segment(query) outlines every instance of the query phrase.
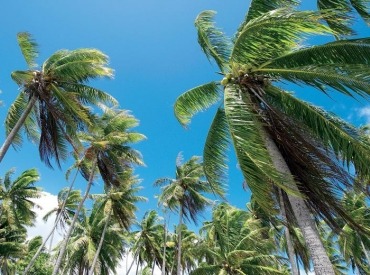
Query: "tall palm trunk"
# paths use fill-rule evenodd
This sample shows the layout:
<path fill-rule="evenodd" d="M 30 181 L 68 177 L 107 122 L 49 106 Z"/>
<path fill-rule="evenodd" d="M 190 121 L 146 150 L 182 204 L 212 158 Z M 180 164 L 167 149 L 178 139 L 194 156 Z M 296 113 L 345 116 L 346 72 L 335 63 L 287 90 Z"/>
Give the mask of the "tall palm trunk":
<path fill-rule="evenodd" d="M 181 248 L 182 244 L 181 231 L 183 215 L 183 204 L 181 203 L 179 214 L 178 234 L 178 247 L 177 264 L 177 275 L 181 275 L 182 274 L 181 269 L 182 271 L 181 264 Z"/>
<path fill-rule="evenodd" d="M 40 254 L 45 246 L 49 238 L 53 236 L 56 228 L 59 222 L 62 217 L 61 213 L 62 213 L 65 207 L 66 202 L 71 191 L 73 187 L 79 171 L 79 168 L 78 168 L 74 177 L 71 183 L 67 193 L 65 199 L 62 204 L 59 215 L 57 216 L 54 224 L 49 234 L 44 240 L 43 244 L 39 247 L 35 254 L 30 261 L 25 270 L 23 274 L 24 275 L 26 275 L 34 264 L 37 258 Z M 52 243 L 52 239 L 50 245 L 50 251 L 51 249 Z"/>
<path fill-rule="evenodd" d="M 101 235 L 98 247 L 95 253 L 91 267 L 89 271 L 89 275 L 93 275 L 94 269 L 96 264 L 102 247 L 104 240 L 105 235 L 110 221 L 111 213 L 112 215 L 112 210 L 110 210 L 110 211 L 107 218 L 104 226 L 103 231 Z"/>
<path fill-rule="evenodd" d="M 303 199 L 299 197 L 288 194 L 288 198 L 292 207 L 293 211 L 303 235 L 313 263 L 314 270 L 316 275 L 335 275 L 335 273 L 330 260 L 321 241 L 319 234 L 310 212 Z M 264 132 L 266 146 L 275 167 L 280 173 L 287 175 L 291 175 L 290 170 L 279 150 L 275 143 L 267 132 Z M 292 190 L 298 191 L 298 186 L 291 186 Z"/>
<path fill-rule="evenodd" d="M 127 268 L 128 264 L 127 266 L 128 260 L 127 262 L 128 257 L 128 253 L 127 252 L 126 261 L 126 275 L 129 275 L 129 273 L 131 270 L 135 262 L 136 255 L 133 255 L 133 259 L 131 263 L 129 269 L 128 267 L 128 271 Z"/>
<path fill-rule="evenodd" d="M 166 250 L 167 234 L 167 222 L 165 217 L 164 226 L 164 245 L 163 252 L 162 267 L 161 274 L 164 275 L 165 275 L 166 265 L 165 267 L 166 263 Z"/>
<path fill-rule="evenodd" d="M 156 258 L 154 257 L 152 268 L 151 275 L 154 275 L 154 271 L 156 264 L 155 266 Z"/>
<path fill-rule="evenodd" d="M 283 200 L 282 191 L 279 187 L 278 193 L 279 192 L 280 207 L 282 219 L 285 224 L 285 234 L 287 245 L 287 250 L 289 259 L 291 266 L 291 273 L 294 275 L 298 275 L 299 273 L 295 258 L 294 249 L 291 239 L 290 233 L 287 224 L 287 219 L 284 201 Z"/>
<path fill-rule="evenodd" d="M 59 270 L 66 250 L 68 242 L 73 231 L 79 214 L 83 206 L 83 205 L 89 194 L 90 189 L 93 181 L 94 173 L 97 164 L 97 160 L 96 159 L 94 163 L 93 163 L 86 190 L 84 196 L 80 202 L 74 216 L 72 221 L 65 238 L 62 244 L 62 246 L 57 259 L 52 275 L 56 275 L 57 274 Z"/>
<path fill-rule="evenodd" d="M 24 123 L 35 104 L 37 99 L 37 95 L 33 95 L 26 107 L 26 108 L 13 128 L 10 132 L 0 149 L 0 162 L 1 162 L 10 146 L 12 143 L 16 135 Z"/>

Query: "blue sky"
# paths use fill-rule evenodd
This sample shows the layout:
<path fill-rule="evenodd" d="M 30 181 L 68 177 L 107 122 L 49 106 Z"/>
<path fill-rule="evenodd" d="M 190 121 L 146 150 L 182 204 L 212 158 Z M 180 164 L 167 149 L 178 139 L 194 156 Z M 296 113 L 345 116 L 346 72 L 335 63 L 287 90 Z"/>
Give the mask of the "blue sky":
<path fill-rule="evenodd" d="M 153 182 L 159 177 L 174 177 L 176 156 L 181 150 L 186 160 L 193 155 L 201 155 L 206 134 L 214 113 L 212 110 L 195 116 L 188 130 L 183 129 L 175 119 L 173 113 L 173 106 L 176 98 L 185 90 L 221 77 L 215 73 L 219 70 L 207 60 L 197 43 L 196 31 L 193 23 L 196 16 L 203 10 L 210 9 L 217 11 L 216 22 L 230 37 L 243 18 L 249 5 L 249 1 L 235 0 L 224 1 L 198 0 L 157 0 L 153 1 L 131 0 L 99 0 L 29 1 L 14 0 L 5 2 L 0 12 L 0 88 L 3 105 L 0 109 L 0 119 L 3 125 L 7 110 L 19 91 L 10 78 L 10 71 L 27 68 L 16 42 L 16 32 L 27 31 L 31 33 L 40 46 L 39 64 L 58 49 L 97 48 L 110 56 L 110 64 L 115 70 L 115 79 L 96 81 L 92 84 L 110 93 L 119 100 L 121 108 L 130 110 L 140 121 L 140 126 L 136 129 L 147 136 L 147 140 L 135 147 L 143 154 L 146 167 L 136 169 L 137 173 L 142 180 L 143 189 L 141 194 L 150 200 L 146 203 L 140 204 L 139 219 L 147 209 L 156 208 L 157 203 L 154 197 L 160 191 L 152 187 Z M 46 191 L 55 194 L 66 185 L 64 174 L 71 162 L 64 163 L 62 170 L 50 170 L 39 161 L 37 146 L 26 141 L 17 153 L 11 148 L 0 167 L 0 177 L 11 167 L 16 167 L 18 172 L 35 167 L 39 169 L 41 176 L 40 186 Z M 366 114 L 368 102 L 361 103 L 339 96 L 333 96 L 332 100 L 315 91 L 298 87 L 297 96 L 301 97 L 351 120 L 356 124 L 365 123 L 366 116 L 360 118 L 360 108 Z M 242 189 L 242 179 L 234 159 L 231 154 L 230 163 L 228 201 L 243 208 L 250 194 Z M 101 192 L 102 188 L 101 182 L 97 181 L 92 192 Z M 369 36 L 370 32 L 359 23 L 362 36 Z M 84 190 L 85 184 L 81 178 L 76 186 Z M 0 130 L 0 140 L 4 140 L 4 130 Z M 289 85 L 290 90 L 297 88 Z"/>

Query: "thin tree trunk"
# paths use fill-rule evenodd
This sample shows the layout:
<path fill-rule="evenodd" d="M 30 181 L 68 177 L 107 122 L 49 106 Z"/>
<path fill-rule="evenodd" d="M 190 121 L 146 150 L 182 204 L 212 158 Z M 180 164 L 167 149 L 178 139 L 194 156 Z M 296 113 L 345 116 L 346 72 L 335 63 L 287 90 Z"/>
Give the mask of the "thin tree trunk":
<path fill-rule="evenodd" d="M 26 108 L 17 122 L 13 128 L 10 132 L 0 149 L 0 162 L 1 162 L 10 146 L 12 143 L 16 135 L 24 123 L 35 104 L 37 99 L 37 95 L 33 95 L 26 107 Z"/>
<path fill-rule="evenodd" d="M 45 246 L 49 238 L 54 235 L 55 230 L 62 216 L 62 215 L 59 214 L 56 219 L 53 227 L 49 234 L 46 238 L 43 243 L 36 252 L 27 266 L 24 272 L 23 271 L 23 275 L 26 275 L 35 262 L 37 258 L 42 251 L 42 250 Z M 71 183 L 69 188 L 65 199 L 62 204 L 60 213 L 62 213 L 65 207 L 66 202 L 71 191 L 73 187 L 79 171 L 79 168 L 78 168 L 74 177 Z M 50 247 L 50 251 L 51 249 L 52 241 L 51 240 Z"/>
<path fill-rule="evenodd" d="M 181 234 L 182 221 L 183 215 L 183 206 L 181 203 L 179 215 L 178 233 L 178 247 L 177 264 L 177 275 L 181 275 L 182 274 L 181 269 L 181 247 L 182 243 Z"/>
<path fill-rule="evenodd" d="M 307 246 L 308 247 L 313 264 L 314 270 L 316 275 L 335 275 L 334 269 L 323 245 L 316 227 L 310 212 L 303 199 L 299 197 L 288 194 L 288 198 L 292 207 L 293 211 L 303 235 Z M 266 146 L 276 169 L 281 173 L 286 175 L 291 176 L 290 170 L 279 150 L 269 134 L 265 131 L 265 138 Z M 296 185 L 291 187 L 292 189 L 298 191 L 298 187 Z"/>
<path fill-rule="evenodd" d="M 290 233 L 287 224 L 287 219 L 285 205 L 283 199 L 282 191 L 279 187 L 278 189 L 279 197 L 281 214 L 283 222 L 285 225 L 285 234 L 287 245 L 287 250 L 289 259 L 291 266 L 291 273 L 294 275 L 298 275 L 299 273 L 297 265 L 295 259 L 294 248 L 291 239 Z"/>
<path fill-rule="evenodd" d="M 167 229 L 166 218 L 165 216 L 164 227 L 164 243 L 163 254 L 162 265 L 162 269 L 161 274 L 164 275 L 165 275 L 165 273 L 166 265 L 165 267 L 166 261 L 166 250 L 167 234 Z"/>
<path fill-rule="evenodd" d="M 96 167 L 97 162 L 96 159 L 94 163 L 92 166 L 91 173 L 88 182 L 84 197 L 82 199 L 79 204 L 72 221 L 67 233 L 65 239 L 62 244 L 62 246 L 55 265 L 52 275 L 56 275 L 58 272 L 62 262 L 67 246 L 68 242 L 73 231 L 79 214 L 83 206 L 83 205 L 89 194 L 90 189 L 92 184 L 94 175 L 94 171 Z"/>
<path fill-rule="evenodd" d="M 126 271 L 126 275 L 129 275 L 129 273 L 131 270 L 135 262 L 135 256 L 133 256 L 133 259 L 128 270 L 127 270 Z M 128 258 L 128 254 L 127 253 L 127 257 L 126 260 Z M 126 270 L 127 268 L 127 266 L 126 264 Z"/>
<path fill-rule="evenodd" d="M 138 259 L 136 271 L 136 275 L 138 275 L 139 267 L 139 261 Z"/>
<path fill-rule="evenodd" d="M 151 275 L 155 274 L 154 273 L 154 270 L 156 265 L 155 264 L 156 258 L 154 258 L 153 263 Z"/>
<path fill-rule="evenodd" d="M 367 251 L 365 246 L 364 245 L 364 244 L 361 239 L 360 237 L 360 242 L 364 253 L 368 263 L 369 266 L 370 264 L 370 259 Z"/>
<path fill-rule="evenodd" d="M 112 212 L 112 210 L 111 209 L 106 220 L 106 222 L 103 229 L 103 232 L 102 232 L 98 247 L 95 253 L 91 268 L 90 267 L 89 275 L 93 275 L 94 269 L 96 264 L 102 247 L 104 240 L 104 239 L 108 226 Z"/>

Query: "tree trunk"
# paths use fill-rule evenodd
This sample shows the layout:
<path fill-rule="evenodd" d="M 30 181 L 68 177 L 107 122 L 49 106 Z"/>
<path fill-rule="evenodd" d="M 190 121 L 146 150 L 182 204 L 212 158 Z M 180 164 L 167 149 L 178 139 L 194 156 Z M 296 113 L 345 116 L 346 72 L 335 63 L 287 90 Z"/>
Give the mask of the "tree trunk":
<path fill-rule="evenodd" d="M 37 95 L 33 95 L 26 107 L 26 108 L 17 122 L 13 128 L 10 132 L 0 149 L 0 162 L 1 162 L 10 146 L 12 143 L 16 135 L 24 123 L 35 104 L 37 99 Z"/>
<path fill-rule="evenodd" d="M 181 275 L 182 274 L 181 269 L 181 247 L 182 243 L 181 234 L 182 221 L 183 213 L 183 206 L 181 203 L 179 215 L 178 233 L 178 247 L 177 264 L 177 275 Z"/>
<path fill-rule="evenodd" d="M 127 271 L 127 263 L 126 266 L 126 275 L 129 275 L 129 273 L 133 266 L 135 262 L 135 256 L 133 256 L 133 259 L 131 263 L 129 268 L 128 269 Z M 128 258 L 128 254 L 127 252 L 127 256 L 126 261 Z"/>
<path fill-rule="evenodd" d="M 165 217 L 164 226 L 164 243 L 163 254 L 162 265 L 162 269 L 161 274 L 164 275 L 165 275 L 166 265 L 165 267 L 166 263 L 166 248 L 167 236 L 167 232 L 166 219 Z"/>
<path fill-rule="evenodd" d="M 96 265 L 101 249 L 104 241 L 104 239 L 108 226 L 112 212 L 112 210 L 111 209 L 106 220 L 106 222 L 104 226 L 103 232 L 102 232 L 98 247 L 95 253 L 91 268 L 90 267 L 89 275 L 93 275 L 95 265 Z"/>
<path fill-rule="evenodd" d="M 96 159 L 92 166 L 91 173 L 88 182 L 84 197 L 82 199 L 79 204 L 72 221 L 67 233 L 65 239 L 62 244 L 62 246 L 59 253 L 52 275 L 56 275 L 58 272 L 62 262 L 67 246 L 69 240 L 72 233 L 77 220 L 79 214 L 83 206 L 83 205 L 89 194 L 90 189 L 93 181 L 94 173 L 97 163 Z"/>
<path fill-rule="evenodd" d="M 46 238 L 43 243 L 36 252 L 35 254 L 30 261 L 25 270 L 22 275 L 26 275 L 35 262 L 37 258 L 42 251 L 42 250 L 45 246 L 49 238 L 53 236 L 56 228 L 62 216 L 60 215 L 59 214 L 56 218 L 54 225 L 48 236 Z M 71 183 L 69 188 L 65 199 L 62 204 L 60 213 L 62 213 L 65 207 L 66 202 L 71 191 L 73 187 L 77 176 L 79 171 L 79 168 L 78 168 L 72 182 Z M 51 248 L 52 242 L 51 240 L 50 246 L 50 250 L 51 252 Z"/>
<path fill-rule="evenodd" d="M 302 232 L 312 260 L 314 269 L 316 275 L 335 275 L 334 269 L 322 243 L 314 221 L 308 208 L 302 198 L 287 194 L 299 226 Z M 280 173 L 291 176 L 290 170 L 279 150 L 275 143 L 267 132 L 265 132 L 265 140 L 268 151 L 275 167 Z M 291 186 L 292 189 L 298 191 L 298 187 L 296 186 Z"/>
<path fill-rule="evenodd" d="M 292 243 L 290 233 L 287 224 L 287 220 L 285 207 L 282 194 L 282 191 L 279 187 L 278 191 L 279 193 L 280 207 L 282 219 L 285 224 L 285 234 L 287 245 L 287 252 L 291 266 L 291 273 L 294 275 L 298 275 L 299 273 L 295 258 L 294 248 Z"/>
<path fill-rule="evenodd" d="M 151 275 L 155 274 L 154 273 L 154 270 L 156 265 L 155 264 L 156 258 L 154 257 L 152 268 Z"/>

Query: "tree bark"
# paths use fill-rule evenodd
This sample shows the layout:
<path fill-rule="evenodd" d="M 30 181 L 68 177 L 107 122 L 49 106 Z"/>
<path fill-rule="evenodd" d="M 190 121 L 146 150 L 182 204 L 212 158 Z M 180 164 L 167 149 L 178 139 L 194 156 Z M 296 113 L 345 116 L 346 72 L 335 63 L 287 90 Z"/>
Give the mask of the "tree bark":
<path fill-rule="evenodd" d="M 181 269 L 182 271 L 181 264 L 181 247 L 182 243 L 181 234 L 182 221 L 183 213 L 183 206 L 181 203 L 179 215 L 178 233 L 178 247 L 177 264 L 177 275 L 182 275 Z"/>
<path fill-rule="evenodd" d="M 90 267 L 89 274 L 89 275 L 93 275 L 95 265 L 96 265 L 101 249 L 104 241 L 104 239 L 108 226 L 112 212 L 112 210 L 111 209 L 106 220 L 106 222 L 104 226 L 103 232 L 102 232 L 98 247 L 95 253 L 91 268 Z"/>
<path fill-rule="evenodd" d="M 285 224 L 285 234 L 287 245 L 287 252 L 291 266 L 291 273 L 294 275 L 298 275 L 299 273 L 295 258 L 294 248 L 292 243 L 290 233 L 287 224 L 287 220 L 285 207 L 282 194 L 282 191 L 279 187 L 278 191 L 279 193 L 280 207 L 282 219 Z"/>
<path fill-rule="evenodd" d="M 156 265 L 155 264 L 156 260 L 155 256 L 153 262 L 151 273 L 151 275 L 155 274 L 154 273 L 154 270 Z"/>
<path fill-rule="evenodd" d="M 165 267 L 166 261 L 166 248 L 167 236 L 167 232 L 166 219 L 165 217 L 164 226 L 164 245 L 163 252 L 162 267 L 161 274 L 164 275 L 165 275 L 166 265 Z"/>
<path fill-rule="evenodd" d="M 26 108 L 17 122 L 6 138 L 1 148 L 0 149 L 0 162 L 1 162 L 10 146 L 12 143 L 16 135 L 24 123 L 35 104 L 37 99 L 37 95 L 33 95 L 26 107 Z"/>
<path fill-rule="evenodd" d="M 29 271 L 35 262 L 37 258 L 42 251 L 43 247 L 45 247 L 46 244 L 49 238 L 53 236 L 56 228 L 62 216 L 60 215 L 58 215 L 56 219 L 53 227 L 49 234 L 46 238 L 43 243 L 36 252 L 35 254 L 30 261 L 22 275 L 26 275 Z M 69 188 L 65 199 L 62 204 L 60 213 L 62 213 L 65 207 L 66 202 L 71 191 L 74 185 L 76 178 L 78 174 L 79 168 L 78 168 L 74 177 L 71 183 Z M 50 250 L 51 252 L 51 248 L 52 242 L 51 240 L 50 246 Z"/>
<path fill-rule="evenodd" d="M 288 194 L 288 198 L 292 207 L 293 211 L 303 235 L 312 260 L 314 269 L 316 275 L 335 275 L 335 273 L 331 262 L 322 243 L 317 229 L 310 212 L 305 202 L 302 198 Z M 266 146 L 275 167 L 280 173 L 291 176 L 290 170 L 279 150 L 275 143 L 267 132 L 265 132 L 265 140 Z M 298 191 L 297 185 L 291 187 L 293 190 Z"/>
<path fill-rule="evenodd" d="M 67 233 L 65 239 L 62 244 L 62 246 L 57 259 L 52 275 L 56 275 L 57 274 L 59 270 L 66 250 L 68 242 L 74 229 L 78 216 L 83 206 L 83 205 L 89 194 L 90 189 L 93 181 L 94 173 L 97 163 L 96 159 L 94 163 L 92 166 L 91 173 L 88 182 L 84 197 L 82 199 L 79 204 L 72 221 Z"/>

